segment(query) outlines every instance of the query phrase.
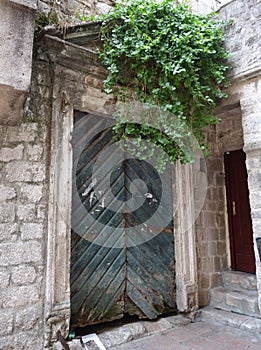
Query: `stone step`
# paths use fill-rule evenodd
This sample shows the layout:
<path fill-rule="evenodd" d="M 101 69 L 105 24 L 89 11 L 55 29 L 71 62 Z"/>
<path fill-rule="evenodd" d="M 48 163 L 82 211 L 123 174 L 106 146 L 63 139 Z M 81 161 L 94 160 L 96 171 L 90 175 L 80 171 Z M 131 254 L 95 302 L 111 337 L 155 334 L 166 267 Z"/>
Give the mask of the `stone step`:
<path fill-rule="evenodd" d="M 106 349 L 110 349 L 123 344 L 126 344 L 132 340 L 150 336 L 151 335 L 161 334 L 171 330 L 172 328 L 182 327 L 191 323 L 191 319 L 181 314 L 177 315 L 163 317 L 153 321 L 141 320 L 137 322 L 127 323 L 123 325 L 116 326 L 108 325 L 104 325 L 104 329 L 100 329 L 97 333 L 102 343 Z M 71 350 L 83 350 L 80 339 L 74 339 L 67 342 Z M 55 350 L 63 350 L 64 348 L 60 342 L 54 342 L 52 349 Z M 92 343 L 88 344 L 88 348 L 93 349 L 93 348 L 97 349 L 96 345 Z"/>
<path fill-rule="evenodd" d="M 251 274 L 242 272 L 234 271 L 224 271 L 223 274 L 223 283 L 225 287 L 230 287 L 236 289 L 253 290 L 257 290 L 257 288 L 256 275 Z"/>
<path fill-rule="evenodd" d="M 261 319 L 249 316 L 239 314 L 224 310 L 218 310 L 209 306 L 200 310 L 201 313 L 198 319 L 200 321 L 206 321 L 209 323 L 222 325 L 237 328 L 241 330 L 247 331 L 261 337 Z"/>
<path fill-rule="evenodd" d="M 230 311 L 241 314 L 261 318 L 261 315 L 259 311 L 258 304 L 258 298 L 257 291 L 251 290 L 234 290 L 230 288 L 226 287 L 219 287 L 211 290 L 210 301 L 210 305 L 215 308 Z"/>

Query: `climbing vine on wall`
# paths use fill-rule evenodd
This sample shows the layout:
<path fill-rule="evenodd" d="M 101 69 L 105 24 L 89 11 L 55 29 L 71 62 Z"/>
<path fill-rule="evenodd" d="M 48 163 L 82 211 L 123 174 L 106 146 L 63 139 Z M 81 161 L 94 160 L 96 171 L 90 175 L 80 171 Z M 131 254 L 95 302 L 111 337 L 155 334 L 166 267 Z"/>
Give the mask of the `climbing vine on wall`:
<path fill-rule="evenodd" d="M 136 141 L 142 138 L 148 139 L 164 150 L 172 161 L 179 159 L 185 163 L 192 160 L 180 145 L 178 140 L 189 133 L 195 136 L 201 148 L 207 153 L 208 146 L 205 141 L 204 130 L 207 126 L 219 122 L 214 112 L 217 100 L 226 96 L 222 89 L 229 84 L 226 74 L 229 68 L 227 62 L 228 54 L 223 46 L 224 37 L 223 30 L 226 23 L 217 21 L 214 14 L 208 15 L 200 15 L 192 13 L 190 8 L 184 4 L 178 4 L 169 0 L 133 0 L 120 3 L 116 3 L 114 8 L 103 18 L 101 33 L 103 44 L 103 49 L 100 53 L 100 58 L 109 71 L 108 76 L 104 83 L 106 92 L 120 95 L 121 100 L 129 103 L 128 110 L 120 108 L 116 114 L 117 123 L 114 129 L 121 138 Z M 160 111 L 154 119 L 152 126 L 147 117 L 137 124 L 135 120 L 135 111 L 129 112 L 134 101 L 143 103 L 143 112 L 147 106 L 152 106 Z"/>

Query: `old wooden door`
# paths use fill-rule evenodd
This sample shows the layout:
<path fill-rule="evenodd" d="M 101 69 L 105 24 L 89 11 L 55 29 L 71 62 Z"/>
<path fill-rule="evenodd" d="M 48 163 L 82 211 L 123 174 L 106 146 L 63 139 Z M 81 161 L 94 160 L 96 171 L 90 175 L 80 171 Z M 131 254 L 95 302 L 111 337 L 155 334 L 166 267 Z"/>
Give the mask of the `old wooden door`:
<path fill-rule="evenodd" d="M 154 234 L 157 230 L 149 221 L 150 216 L 154 215 L 161 203 L 162 185 L 160 177 L 156 170 L 147 162 L 132 157 L 126 159 L 125 152 L 113 147 L 115 141 L 112 136 L 112 130 L 110 126 L 105 128 L 105 119 L 101 117 L 80 113 L 75 116 L 76 131 L 73 136 L 74 158 L 74 177 L 72 215 L 71 261 L 71 328 L 122 318 L 124 314 L 137 315 L 141 318 L 146 317 L 152 319 L 163 313 L 169 312 L 176 309 L 175 297 L 174 240 L 172 224 L 162 230 L 161 234 Z M 169 187 L 168 195 L 171 203 L 171 178 L 168 183 L 163 185 Z M 86 140 L 86 133 L 94 135 L 91 139 Z M 105 191 L 101 185 L 109 180 Z M 160 217 L 157 222 L 160 226 Z M 136 183 L 142 179 L 142 183 Z M 83 142 L 84 147 L 80 146 Z"/>
<path fill-rule="evenodd" d="M 229 224 L 230 238 L 231 254 L 232 270 L 255 273 L 255 261 L 253 245 L 253 238 L 252 225 L 250 213 L 249 194 L 247 180 L 247 174 L 245 162 L 246 157 L 243 150 L 236 150 L 238 151 L 228 152 L 225 155 L 226 187 Z"/>

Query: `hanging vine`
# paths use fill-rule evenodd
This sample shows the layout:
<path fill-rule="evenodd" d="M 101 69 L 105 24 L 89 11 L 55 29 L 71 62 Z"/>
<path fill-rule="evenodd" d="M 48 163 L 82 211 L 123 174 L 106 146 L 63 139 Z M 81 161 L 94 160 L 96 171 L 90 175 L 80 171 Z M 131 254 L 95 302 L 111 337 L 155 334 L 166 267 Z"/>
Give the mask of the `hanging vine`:
<path fill-rule="evenodd" d="M 121 107 L 116 114 L 116 125 L 114 129 L 121 139 L 139 143 L 140 138 L 144 138 L 163 149 L 172 161 L 179 159 L 184 162 L 191 161 L 191 157 L 184 151 L 184 147 L 180 147 L 180 141 L 190 134 L 195 136 L 201 149 L 207 154 L 208 145 L 205 141 L 204 130 L 208 125 L 217 123 L 218 119 L 214 114 L 216 103 L 219 99 L 226 97 L 223 88 L 228 86 L 229 82 L 226 74 L 229 68 L 227 62 L 228 54 L 223 46 L 224 38 L 223 30 L 226 23 L 217 21 L 214 14 L 208 15 L 200 15 L 192 13 L 190 7 L 167 0 L 160 1 L 154 0 L 132 0 L 116 4 L 108 14 L 103 17 L 101 32 L 103 44 L 103 49 L 100 53 L 100 58 L 109 71 L 108 76 L 104 83 L 105 91 L 120 95 L 120 100 L 129 103 L 127 110 Z M 149 118 L 143 116 L 140 123 L 135 121 L 135 113 L 132 109 L 134 100 L 144 104 L 142 109 Z M 151 118 L 151 105 L 157 116 Z M 146 153 L 151 155 L 152 148 Z"/>

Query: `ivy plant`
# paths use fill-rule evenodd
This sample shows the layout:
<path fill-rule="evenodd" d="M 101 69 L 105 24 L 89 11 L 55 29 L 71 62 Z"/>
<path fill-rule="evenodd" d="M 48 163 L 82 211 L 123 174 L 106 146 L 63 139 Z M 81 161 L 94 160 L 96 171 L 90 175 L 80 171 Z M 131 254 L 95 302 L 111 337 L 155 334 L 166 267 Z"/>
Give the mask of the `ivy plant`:
<path fill-rule="evenodd" d="M 172 161 L 179 159 L 184 163 L 192 160 L 191 155 L 185 151 L 184 140 L 191 139 L 193 134 L 197 140 L 199 147 L 207 153 L 208 146 L 205 140 L 204 131 L 207 126 L 219 122 L 214 112 L 217 101 L 226 96 L 223 88 L 228 86 L 229 82 L 226 74 L 229 68 L 227 62 L 228 54 L 223 45 L 225 23 L 217 20 L 214 13 L 207 15 L 192 14 L 191 8 L 185 4 L 167 0 L 128 0 L 130 1 L 117 2 L 110 12 L 102 18 L 101 37 L 104 46 L 99 56 L 110 73 L 104 83 L 105 92 L 120 95 L 120 100 L 128 104 L 128 108 L 119 107 L 116 116 L 116 125 L 114 129 L 121 139 L 131 141 L 137 145 L 141 139 L 145 139 L 162 148 Z M 140 111 L 135 102 L 142 104 L 142 111 L 143 117 L 137 122 L 135 115 Z M 152 149 L 147 150 L 147 156 L 151 156 Z"/>

